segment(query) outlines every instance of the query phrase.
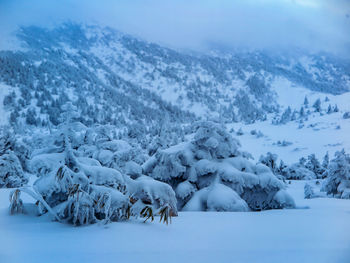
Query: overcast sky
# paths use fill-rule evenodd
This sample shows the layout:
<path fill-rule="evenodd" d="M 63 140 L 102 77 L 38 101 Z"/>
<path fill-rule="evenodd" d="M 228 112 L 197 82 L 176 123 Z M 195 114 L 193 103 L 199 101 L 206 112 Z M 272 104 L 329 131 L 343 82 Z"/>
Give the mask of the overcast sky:
<path fill-rule="evenodd" d="M 204 50 L 214 45 L 229 48 L 261 48 L 284 49 L 292 47 L 305 48 L 314 51 L 322 50 L 336 52 L 350 56 L 350 0 L 204 0 L 178 0 L 174 1 L 160 0 L 49 0 L 0 0 L 0 33 L 10 32 L 19 25 L 30 25 L 30 24 L 51 26 L 67 20 L 89 23 L 108 25 L 127 33 L 135 35 L 148 40 L 172 47 L 196 50 Z"/>

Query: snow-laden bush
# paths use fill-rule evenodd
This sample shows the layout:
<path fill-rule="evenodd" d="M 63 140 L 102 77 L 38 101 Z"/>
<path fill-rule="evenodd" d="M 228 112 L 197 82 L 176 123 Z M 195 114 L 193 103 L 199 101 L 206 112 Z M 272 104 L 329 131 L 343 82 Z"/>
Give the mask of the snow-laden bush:
<path fill-rule="evenodd" d="M 284 177 L 289 180 L 309 180 L 316 179 L 316 176 L 314 172 L 306 168 L 302 165 L 300 163 L 296 163 L 294 164 L 293 164 L 284 168 L 281 172 Z"/>
<path fill-rule="evenodd" d="M 175 191 L 178 202 L 178 209 L 188 210 L 237 211 L 257 210 L 290 207 L 294 207 L 294 201 L 285 191 L 284 183 L 276 178 L 269 168 L 261 164 L 254 164 L 243 157 L 238 149 L 241 144 L 217 124 L 208 121 L 195 123 L 193 127 L 195 132 L 191 141 L 176 145 L 164 150 L 160 150 L 143 165 L 143 171 L 154 178 L 170 184 Z"/>
<path fill-rule="evenodd" d="M 135 180 L 115 169 L 104 167 L 95 159 L 87 157 L 77 157 L 78 153 L 72 146 L 68 135 L 73 131 L 65 127 L 61 132 L 64 136 L 63 151 L 56 153 L 43 153 L 33 157 L 31 167 L 41 173 L 40 177 L 35 181 L 32 188 L 21 188 L 11 194 L 10 199 L 11 203 L 10 208 L 11 212 L 25 212 L 34 205 L 30 204 L 24 204 L 20 199 L 20 192 L 26 192 L 37 200 L 37 214 L 52 213 L 57 220 L 79 225 L 94 223 L 100 221 L 107 222 L 125 220 L 131 216 L 151 218 L 157 213 L 161 215 L 165 222 L 168 222 L 169 217 L 177 214 L 176 200 L 175 193 L 169 185 L 155 181 L 152 177 L 140 176 Z M 39 167 L 38 162 L 45 162 L 43 166 Z"/>
<path fill-rule="evenodd" d="M 24 171 L 27 171 L 27 162 L 30 158 L 30 152 L 29 147 L 22 141 L 24 140 L 19 140 L 18 136 L 14 135 L 14 131 L 11 129 L 7 129 L 4 128 L 0 129 L 0 156 L 6 153 L 11 152 L 15 154 L 20 162 L 21 166 Z"/>
<path fill-rule="evenodd" d="M 316 159 L 315 154 L 310 154 L 306 163 L 305 164 L 305 168 L 306 168 L 314 173 L 317 178 L 324 178 L 323 174 L 325 171 L 325 170 L 321 165 L 317 158 Z M 326 156 L 325 157 L 326 159 Z"/>
<path fill-rule="evenodd" d="M 261 163 L 265 165 L 271 169 L 274 173 L 276 172 L 278 168 L 277 165 L 277 161 L 278 157 L 277 154 L 273 154 L 269 152 L 265 155 L 267 156 L 262 155 L 260 156 L 259 161 Z"/>
<path fill-rule="evenodd" d="M 0 188 L 10 188 L 19 187 L 27 183 L 28 179 L 24 172 L 26 165 L 27 159 L 30 153 L 24 143 L 19 142 L 13 134 L 12 130 L 6 127 L 1 127 L 0 130 Z"/>
<path fill-rule="evenodd" d="M 328 176 L 325 180 L 322 189 L 324 191 L 328 194 L 338 198 L 346 199 L 350 199 L 350 155 L 346 154 L 344 150 L 335 153 L 335 158 L 331 161 L 329 165 Z"/>
<path fill-rule="evenodd" d="M 73 148 L 76 152 L 77 157 L 80 162 L 95 166 L 105 166 L 110 168 L 117 169 L 124 173 L 130 170 L 130 166 L 129 162 L 134 162 L 134 166 L 138 166 L 138 170 L 142 170 L 140 164 L 144 162 L 147 158 L 145 154 L 141 151 L 140 147 L 134 147 L 124 140 L 115 139 L 105 126 L 100 126 L 88 129 L 84 126 L 77 123 L 72 123 L 66 134 Z M 47 136 L 42 136 L 41 140 L 37 139 L 38 143 L 42 148 L 34 150 L 32 160 L 30 161 L 29 168 L 31 172 L 38 175 L 45 174 L 54 170 L 61 166 L 64 160 L 63 152 L 65 135 L 63 132 L 64 125 L 60 125 L 58 129 Z"/>
<path fill-rule="evenodd" d="M 8 152 L 0 156 L 0 188 L 12 188 L 19 187 L 27 183 L 28 182 L 28 178 L 27 177 L 24 173 L 20 162 L 16 155 L 11 151 Z"/>
<path fill-rule="evenodd" d="M 91 158 L 97 160 L 102 165 L 110 168 L 117 169 L 125 173 L 129 170 L 130 166 L 130 162 L 134 162 L 134 173 L 137 165 L 138 166 L 137 170 L 141 170 L 140 164 L 147 160 L 147 156 L 142 150 L 139 145 L 132 145 L 128 142 L 120 139 L 116 139 L 114 135 L 108 130 L 113 128 L 109 126 L 107 130 L 105 126 L 100 126 L 95 129 L 89 129 L 86 133 L 84 139 L 84 143 L 78 149 L 78 154 L 82 157 L 86 157 Z"/>
<path fill-rule="evenodd" d="M 307 199 L 311 199 L 315 197 L 315 195 L 313 187 L 309 184 L 305 184 L 304 189 L 304 198 Z"/>
<path fill-rule="evenodd" d="M 350 119 L 350 112 L 345 112 L 343 115 L 343 119 Z"/>
<path fill-rule="evenodd" d="M 265 165 L 270 168 L 275 175 L 279 178 L 283 180 L 287 179 L 288 180 L 308 180 L 326 178 L 328 171 L 328 166 L 329 160 L 328 153 L 325 155 L 322 164 L 322 166 L 315 156 L 315 154 L 310 154 L 307 158 L 301 157 L 298 163 L 290 164 L 292 165 L 286 165 L 281 159 L 279 167 L 277 163 L 278 156 L 269 152 L 265 155 L 261 155 L 259 162 Z"/>

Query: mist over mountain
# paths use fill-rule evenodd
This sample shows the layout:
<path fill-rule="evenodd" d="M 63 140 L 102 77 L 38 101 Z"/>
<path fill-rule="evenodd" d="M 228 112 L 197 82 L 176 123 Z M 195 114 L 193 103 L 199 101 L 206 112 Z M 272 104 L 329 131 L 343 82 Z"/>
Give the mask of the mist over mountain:
<path fill-rule="evenodd" d="M 1 0 L 0 5 L 0 15 L 2 19 L 0 26 L 0 36 L 14 31 L 20 26 L 27 26 L 54 27 L 66 21 L 85 24 L 95 23 L 99 25 L 111 27 L 152 42 L 175 49 L 210 51 L 212 42 L 231 49 L 257 49 L 280 50 L 284 52 L 292 48 L 297 48 L 314 52 L 323 52 L 339 54 L 343 57 L 350 57 L 349 49 L 350 45 L 349 29 L 350 25 L 350 5 L 348 0 L 281 0 L 211 1 L 193 0 L 189 2 L 184 0 L 174 1 L 148 0 L 147 1 L 105 0 L 98 1 L 84 0 L 52 0 L 48 1 L 40 0 L 27 1 L 23 0 Z M 4 37 L 0 37 L 0 47 L 4 45 Z"/>
<path fill-rule="evenodd" d="M 126 123 L 125 119 L 147 121 L 158 121 L 164 117 L 164 110 L 173 121 L 187 122 L 195 118 L 219 117 L 226 121 L 240 121 L 249 123 L 266 118 L 266 114 L 278 113 L 285 105 L 278 104 L 276 91 L 282 81 L 286 92 L 294 87 L 300 87 L 327 94 L 340 94 L 349 91 L 350 75 L 350 61 L 326 53 L 310 54 L 305 51 L 295 50 L 283 54 L 264 51 L 240 51 L 233 52 L 213 51 L 209 53 L 198 53 L 180 52 L 148 42 L 108 27 L 95 26 L 72 23 L 66 23 L 52 29 L 34 26 L 20 28 L 16 33 L 18 44 L 22 48 L 17 51 L 0 51 L 1 80 L 8 85 L 19 88 L 22 95 L 26 94 L 22 107 L 6 106 L 19 118 L 35 105 L 37 114 L 37 124 L 50 120 L 56 126 L 59 122 L 60 107 L 67 101 L 71 101 L 79 108 L 83 123 L 106 123 L 110 121 Z M 105 110 L 101 114 L 95 109 L 97 107 Z"/>

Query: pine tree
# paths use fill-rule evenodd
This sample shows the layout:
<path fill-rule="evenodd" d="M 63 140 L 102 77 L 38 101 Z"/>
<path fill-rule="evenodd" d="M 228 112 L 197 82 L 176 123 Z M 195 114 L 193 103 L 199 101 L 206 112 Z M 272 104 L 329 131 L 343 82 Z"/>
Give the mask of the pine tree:
<path fill-rule="evenodd" d="M 314 109 L 315 107 L 315 112 L 320 112 L 321 110 L 321 100 L 318 98 L 313 105 Z"/>
<path fill-rule="evenodd" d="M 329 163 L 329 157 L 328 150 L 327 152 L 323 159 L 322 166 L 324 169 L 328 169 Z"/>
<path fill-rule="evenodd" d="M 339 110 L 337 104 L 336 104 L 334 108 L 334 112 L 339 112 Z"/>
<path fill-rule="evenodd" d="M 308 159 L 305 165 L 305 167 L 311 171 L 315 174 L 317 178 L 321 178 L 322 176 L 323 171 L 321 166 L 318 160 L 315 155 L 316 154 L 312 154 L 308 156 Z"/>
<path fill-rule="evenodd" d="M 344 148 L 343 150 L 335 153 L 335 158 L 331 160 L 329 165 L 328 176 L 325 181 L 323 185 L 322 190 L 328 192 L 326 193 L 335 197 L 345 199 L 350 199 L 350 155 L 345 153 Z"/>
<path fill-rule="evenodd" d="M 291 121 L 291 117 L 292 111 L 291 113 L 291 109 L 288 105 L 288 107 L 284 112 L 281 117 L 279 123 L 281 124 L 285 124 L 290 121 Z"/>
<path fill-rule="evenodd" d="M 327 114 L 331 114 L 333 111 L 331 106 L 330 103 L 327 110 Z"/>
<path fill-rule="evenodd" d="M 305 167 L 305 164 L 307 160 L 305 159 L 307 158 L 301 157 L 299 160 L 299 164 L 304 167 Z"/>

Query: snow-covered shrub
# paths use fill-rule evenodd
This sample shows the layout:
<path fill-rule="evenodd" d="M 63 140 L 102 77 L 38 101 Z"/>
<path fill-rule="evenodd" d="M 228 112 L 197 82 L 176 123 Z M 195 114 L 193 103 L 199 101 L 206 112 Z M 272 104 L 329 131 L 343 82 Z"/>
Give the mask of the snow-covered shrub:
<path fill-rule="evenodd" d="M 190 142 L 181 143 L 164 150 L 160 150 L 143 165 L 143 171 L 154 178 L 170 184 L 175 191 L 178 202 L 178 209 L 189 210 L 235 211 L 257 210 L 288 207 L 294 207 L 294 202 L 285 191 L 283 182 L 277 179 L 268 167 L 261 164 L 256 165 L 244 158 L 239 150 L 240 143 L 235 139 L 223 128 L 214 122 L 197 122 L 193 126 L 195 132 Z"/>
<path fill-rule="evenodd" d="M 10 128 L 6 127 L 2 127 L 1 129 L 0 127 L 0 156 L 6 153 L 12 152 L 12 153 L 16 155 L 20 163 L 23 170 L 27 172 L 27 161 L 29 160 L 30 156 L 30 152 L 29 148 L 23 141 L 18 139 L 18 136 L 15 135 L 13 130 Z"/>
<path fill-rule="evenodd" d="M 305 168 L 306 168 L 314 173 L 317 178 L 323 178 L 324 169 L 322 167 L 318 160 L 315 156 L 315 154 L 312 154 L 308 156 L 308 160 L 307 161 L 305 164 Z"/>
<path fill-rule="evenodd" d="M 114 128 L 107 126 L 99 126 L 95 129 L 90 129 L 86 131 L 84 142 L 78 149 L 78 154 L 82 157 L 86 157 L 94 159 L 98 161 L 102 165 L 110 168 L 117 169 L 124 173 L 131 167 L 127 167 L 128 162 L 133 162 L 139 165 L 147 160 L 147 155 L 142 151 L 141 146 L 137 144 L 133 145 L 126 141 L 121 139 L 116 139 L 116 134 L 112 134 L 109 130 Z"/>
<path fill-rule="evenodd" d="M 350 119 L 350 112 L 345 112 L 343 115 L 343 119 Z"/>
<path fill-rule="evenodd" d="M 324 157 L 323 160 L 322 164 L 322 168 L 325 170 L 327 170 L 329 165 L 329 156 L 328 152 L 327 152 Z"/>
<path fill-rule="evenodd" d="M 292 165 L 286 165 L 281 159 L 279 167 L 276 165 L 277 161 L 277 154 L 266 153 L 268 154 L 265 156 L 261 156 L 259 162 L 260 162 L 271 168 L 271 169 L 277 177 L 281 176 L 285 179 L 290 180 L 303 180 L 322 179 L 326 177 L 328 173 L 328 169 L 329 159 L 328 153 L 327 152 L 323 159 L 322 166 L 315 156 L 315 154 L 312 154 L 307 157 L 307 159 L 304 157 L 300 158 L 298 163 L 290 164 Z"/>
<path fill-rule="evenodd" d="M 245 134 L 244 133 L 241 127 L 236 133 L 237 136 L 241 136 Z"/>
<path fill-rule="evenodd" d="M 313 188 L 310 184 L 305 184 L 304 189 L 304 198 L 307 199 L 311 199 L 315 197 L 315 194 Z"/>
<path fill-rule="evenodd" d="M 169 185 L 141 175 L 135 180 L 115 169 L 104 167 L 95 159 L 87 157 L 78 157 L 78 151 L 73 149 L 68 135 L 71 131 L 66 127 L 60 132 L 64 135 L 63 151 L 58 153 L 46 153 L 35 156 L 32 165 L 41 175 L 34 183 L 32 188 L 20 188 L 16 195 L 11 195 L 11 211 L 24 212 L 32 204 L 23 204 L 19 197 L 21 192 L 28 193 L 37 200 L 37 214 L 49 212 L 58 220 L 78 225 L 94 223 L 100 221 L 106 222 L 125 220 L 132 216 L 144 216 L 141 212 L 146 207 L 149 212 L 153 214 L 160 214 L 167 223 L 169 216 L 177 215 L 176 199 L 174 191 Z M 45 166 L 38 167 L 38 162 L 46 162 Z M 108 144 L 110 149 L 115 144 Z"/>
<path fill-rule="evenodd" d="M 293 143 L 289 141 L 284 140 L 282 141 L 279 140 L 275 143 L 273 144 L 281 147 L 286 147 L 292 145 Z"/>
<path fill-rule="evenodd" d="M 346 199 L 350 199 L 350 155 L 346 154 L 344 150 L 335 153 L 335 158 L 331 161 L 329 165 L 328 176 L 324 182 L 322 189 L 324 191 L 328 194 L 338 198 Z"/>
<path fill-rule="evenodd" d="M 291 180 L 307 180 L 316 179 L 316 175 L 313 172 L 306 168 L 302 165 L 298 163 L 296 163 L 289 166 L 285 167 L 281 173 L 286 179 Z"/>
<path fill-rule="evenodd" d="M 252 135 L 256 135 L 257 133 L 258 132 L 254 129 L 255 130 L 251 130 L 250 133 Z"/>
<path fill-rule="evenodd" d="M 266 156 L 261 155 L 259 161 L 261 163 L 267 166 L 268 167 L 275 173 L 277 169 L 277 158 L 278 158 L 277 154 L 273 154 L 269 152 L 266 155 Z"/>
<path fill-rule="evenodd" d="M 8 152 L 0 156 L 0 188 L 10 188 L 19 187 L 27 183 L 28 182 L 28 178 L 27 177 L 24 173 L 20 162 L 16 155 L 11 151 Z"/>
<path fill-rule="evenodd" d="M 250 134 L 253 135 L 254 135 L 258 138 L 260 138 L 264 136 L 264 134 L 260 131 L 261 130 L 257 131 L 254 129 L 255 130 L 251 130 Z"/>

